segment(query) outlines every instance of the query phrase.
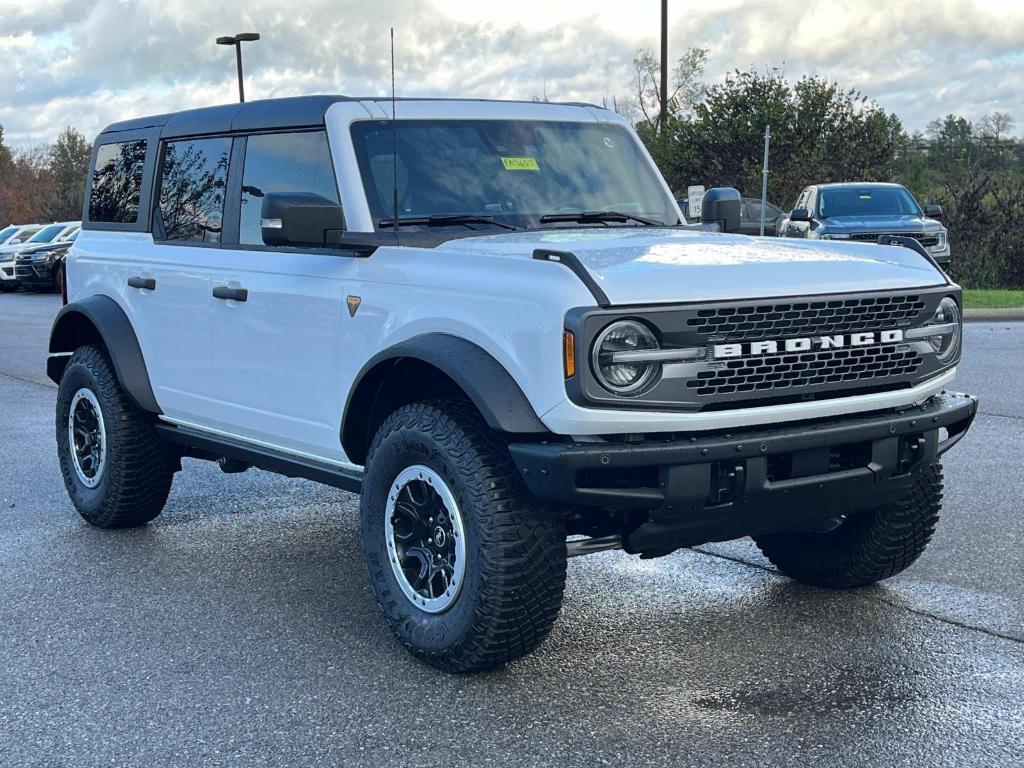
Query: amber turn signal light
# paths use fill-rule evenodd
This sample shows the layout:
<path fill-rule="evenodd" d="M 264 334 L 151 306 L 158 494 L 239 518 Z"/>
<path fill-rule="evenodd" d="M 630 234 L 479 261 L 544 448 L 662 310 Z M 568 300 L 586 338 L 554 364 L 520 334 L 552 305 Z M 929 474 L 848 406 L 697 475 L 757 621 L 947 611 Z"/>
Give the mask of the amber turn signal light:
<path fill-rule="evenodd" d="M 565 331 L 563 335 L 564 369 L 566 378 L 572 378 L 575 374 L 575 343 L 574 336 L 571 332 Z"/>

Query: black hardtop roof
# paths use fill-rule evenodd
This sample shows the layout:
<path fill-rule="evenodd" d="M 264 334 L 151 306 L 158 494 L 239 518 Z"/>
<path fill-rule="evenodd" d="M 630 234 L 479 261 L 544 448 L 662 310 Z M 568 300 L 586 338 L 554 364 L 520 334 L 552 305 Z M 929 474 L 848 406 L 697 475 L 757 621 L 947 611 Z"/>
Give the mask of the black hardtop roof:
<path fill-rule="evenodd" d="M 122 132 L 159 128 L 161 137 L 187 136 L 238 131 L 307 127 L 323 125 L 326 111 L 333 103 L 360 101 L 390 102 L 390 96 L 355 97 L 336 95 L 311 95 L 261 100 L 201 108 L 132 119 L 109 124 L 99 136 Z M 450 99 L 403 97 L 396 101 L 496 101 L 484 99 Z M 566 103 L 561 106 L 578 106 L 595 107 L 596 105 L 580 103 Z"/>
<path fill-rule="evenodd" d="M 334 103 L 355 100 L 345 96 L 305 96 L 254 101 L 201 108 L 132 119 L 111 124 L 104 129 L 101 134 L 138 130 L 150 128 L 161 128 L 161 136 L 179 136 L 236 131 L 272 127 L 301 127 L 323 124 L 325 111 Z"/>

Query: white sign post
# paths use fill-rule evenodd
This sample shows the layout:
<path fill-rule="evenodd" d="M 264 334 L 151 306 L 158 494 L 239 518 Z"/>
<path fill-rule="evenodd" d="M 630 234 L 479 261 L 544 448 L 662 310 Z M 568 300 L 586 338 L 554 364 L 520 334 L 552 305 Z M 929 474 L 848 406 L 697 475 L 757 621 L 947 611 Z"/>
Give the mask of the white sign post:
<path fill-rule="evenodd" d="M 693 218 L 700 219 L 702 212 L 702 202 L 705 192 L 705 187 L 701 185 L 696 186 L 689 186 L 687 190 L 688 211 L 688 215 Z"/>
<path fill-rule="evenodd" d="M 764 140 L 764 150 L 762 183 L 761 198 L 761 211 L 759 233 L 760 237 L 764 237 L 765 231 L 765 226 L 768 173 L 768 159 L 770 139 L 770 126 L 766 126 Z"/>

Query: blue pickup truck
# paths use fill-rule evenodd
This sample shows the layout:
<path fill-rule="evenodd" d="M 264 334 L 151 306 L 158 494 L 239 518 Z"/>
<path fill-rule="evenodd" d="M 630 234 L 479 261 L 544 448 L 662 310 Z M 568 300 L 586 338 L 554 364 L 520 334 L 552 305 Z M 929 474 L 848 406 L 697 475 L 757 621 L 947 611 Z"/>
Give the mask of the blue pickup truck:
<path fill-rule="evenodd" d="M 813 239 L 876 242 L 881 235 L 910 237 L 918 241 L 936 261 L 945 267 L 950 262 L 950 249 L 947 229 L 940 223 L 942 206 L 931 204 L 921 207 L 908 190 L 899 184 L 885 183 L 835 183 L 808 186 L 802 191 L 790 213 L 779 218 L 777 225 L 777 236 Z"/>

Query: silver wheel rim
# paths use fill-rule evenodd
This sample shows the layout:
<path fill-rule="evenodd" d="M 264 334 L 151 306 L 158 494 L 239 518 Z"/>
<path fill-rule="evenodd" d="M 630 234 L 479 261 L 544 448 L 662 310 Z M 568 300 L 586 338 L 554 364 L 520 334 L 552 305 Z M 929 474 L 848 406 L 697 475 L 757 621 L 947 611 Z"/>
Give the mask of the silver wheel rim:
<path fill-rule="evenodd" d="M 466 569 L 466 553 L 465 532 L 460 510 L 451 490 L 438 473 L 424 465 L 414 465 L 405 469 L 397 476 L 389 490 L 385 513 L 384 528 L 388 558 L 397 582 L 406 598 L 419 609 L 428 613 L 440 613 L 451 607 L 461 591 Z"/>
<path fill-rule="evenodd" d="M 95 394 L 89 388 L 81 388 L 73 396 L 69 410 L 67 426 L 69 445 L 73 466 L 80 481 L 88 488 L 95 488 L 102 479 L 107 457 L 103 414 Z"/>

